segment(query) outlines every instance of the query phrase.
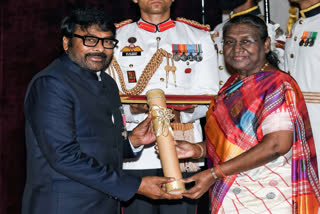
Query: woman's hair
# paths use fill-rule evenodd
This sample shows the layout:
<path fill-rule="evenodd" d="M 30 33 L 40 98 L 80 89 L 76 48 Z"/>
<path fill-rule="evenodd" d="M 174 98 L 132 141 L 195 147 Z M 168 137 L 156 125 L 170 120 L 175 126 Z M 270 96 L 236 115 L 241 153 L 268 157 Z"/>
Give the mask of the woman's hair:
<path fill-rule="evenodd" d="M 258 29 L 259 34 L 262 41 L 265 42 L 268 37 L 268 31 L 266 23 L 260 18 L 260 17 L 248 14 L 244 14 L 246 15 L 237 16 L 229 20 L 223 27 L 223 35 L 225 35 L 228 30 L 234 25 L 241 24 L 248 24 L 253 26 Z M 266 55 L 266 58 L 269 63 L 277 68 L 278 68 L 278 66 L 279 60 L 277 56 L 274 52 L 270 50 Z"/>
<path fill-rule="evenodd" d="M 105 12 L 99 9 L 93 8 L 80 8 L 73 11 L 72 11 L 71 15 L 64 18 L 61 23 L 61 31 L 62 37 L 64 36 L 69 38 L 73 37 L 73 35 L 76 29 L 76 25 L 80 26 L 81 30 L 85 30 L 89 28 L 91 26 L 97 24 L 101 30 L 107 32 L 107 31 L 111 31 L 115 37 L 116 29 L 114 24 Z"/>

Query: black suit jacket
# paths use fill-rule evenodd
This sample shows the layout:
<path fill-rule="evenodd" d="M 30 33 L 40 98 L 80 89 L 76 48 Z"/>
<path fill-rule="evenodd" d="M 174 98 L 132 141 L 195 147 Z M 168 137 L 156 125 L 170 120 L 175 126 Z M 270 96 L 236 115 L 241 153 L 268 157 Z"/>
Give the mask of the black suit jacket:
<path fill-rule="evenodd" d="M 27 153 L 27 177 L 23 199 L 22 213 L 29 214 L 49 214 L 92 213 L 96 214 L 119 213 L 119 200 L 128 200 L 134 195 L 140 185 L 141 179 L 124 174 L 122 169 L 123 150 L 127 151 L 128 157 L 133 155 L 128 143 L 123 141 L 121 134 L 123 125 L 122 118 L 119 108 L 121 105 L 116 84 L 108 75 L 108 85 L 104 88 L 97 78 L 96 74 L 82 69 L 69 60 L 68 56 L 64 54 L 35 76 L 29 85 L 25 100 L 24 108 L 26 121 L 25 125 Z"/>

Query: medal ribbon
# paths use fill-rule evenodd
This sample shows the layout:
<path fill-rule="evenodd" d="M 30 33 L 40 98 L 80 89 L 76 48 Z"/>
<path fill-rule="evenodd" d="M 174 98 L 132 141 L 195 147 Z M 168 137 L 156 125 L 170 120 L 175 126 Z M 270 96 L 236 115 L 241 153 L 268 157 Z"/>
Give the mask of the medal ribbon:
<path fill-rule="evenodd" d="M 308 33 L 307 31 L 304 31 L 302 36 L 301 37 L 299 44 L 301 47 L 303 45 L 306 40 Z"/>
<path fill-rule="evenodd" d="M 309 43 L 311 38 L 312 32 L 308 32 L 307 37 L 305 41 L 305 42 L 304 46 L 308 46 Z"/>
<path fill-rule="evenodd" d="M 172 54 L 175 55 L 175 54 L 179 55 L 179 51 L 178 44 L 172 44 Z"/>
<path fill-rule="evenodd" d="M 195 54 L 193 54 L 195 51 L 195 45 L 193 44 L 187 44 L 187 52 L 189 56 L 190 52 L 193 56 Z"/>
<path fill-rule="evenodd" d="M 198 51 L 197 52 L 201 54 L 202 52 L 201 48 L 201 44 L 197 44 L 197 47 Z"/>
<path fill-rule="evenodd" d="M 315 41 L 317 36 L 317 32 L 313 32 L 311 37 L 311 41 L 312 43 L 311 44 L 313 45 Z"/>
<path fill-rule="evenodd" d="M 183 44 L 181 45 L 182 49 L 182 54 L 183 52 L 186 56 L 187 54 L 187 44 Z"/>
<path fill-rule="evenodd" d="M 182 55 L 183 49 L 183 44 L 178 44 L 178 47 L 179 55 Z"/>

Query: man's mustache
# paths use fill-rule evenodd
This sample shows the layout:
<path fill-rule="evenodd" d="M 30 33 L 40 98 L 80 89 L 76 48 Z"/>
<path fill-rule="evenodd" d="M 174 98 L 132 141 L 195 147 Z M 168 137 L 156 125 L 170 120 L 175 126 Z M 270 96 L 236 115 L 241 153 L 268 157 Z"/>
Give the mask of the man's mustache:
<path fill-rule="evenodd" d="M 84 55 L 86 56 L 84 57 L 92 56 L 96 56 L 100 57 L 107 58 L 107 55 L 104 53 L 88 53 Z"/>

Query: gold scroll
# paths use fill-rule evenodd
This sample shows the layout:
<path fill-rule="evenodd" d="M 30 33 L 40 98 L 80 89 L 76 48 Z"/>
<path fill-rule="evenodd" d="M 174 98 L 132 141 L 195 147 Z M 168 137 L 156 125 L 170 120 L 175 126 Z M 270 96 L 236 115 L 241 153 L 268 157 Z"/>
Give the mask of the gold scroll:
<path fill-rule="evenodd" d="M 164 176 L 168 177 L 172 177 L 176 179 L 175 181 L 166 184 L 166 192 L 173 194 L 177 194 L 185 190 L 185 186 L 183 182 L 180 181 L 182 175 L 180 170 L 179 161 L 177 157 L 176 148 L 174 144 L 174 140 L 173 133 L 172 129 L 170 125 L 170 121 L 174 116 L 171 111 L 171 110 L 166 108 L 166 101 L 164 93 L 161 89 L 155 89 L 149 90 L 146 94 L 147 98 L 147 102 L 149 106 L 149 110 L 152 115 L 153 128 L 157 137 L 157 142 L 159 150 L 160 158 L 163 170 Z"/>

